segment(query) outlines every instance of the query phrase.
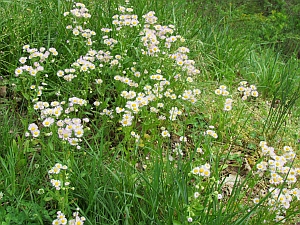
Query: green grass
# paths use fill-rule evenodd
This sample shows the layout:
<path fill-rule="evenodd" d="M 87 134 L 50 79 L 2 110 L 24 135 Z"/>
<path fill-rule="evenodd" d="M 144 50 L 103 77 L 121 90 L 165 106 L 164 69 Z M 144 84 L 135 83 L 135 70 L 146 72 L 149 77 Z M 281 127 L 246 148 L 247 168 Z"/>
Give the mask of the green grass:
<path fill-rule="evenodd" d="M 0 38 L 0 87 L 6 87 L 6 92 L 1 89 L 0 98 L 0 218 L 1 224 L 61 224 L 58 220 L 65 217 L 69 221 L 76 219 L 79 224 L 207 224 L 291 224 L 299 222 L 299 186 L 296 181 L 299 176 L 299 160 L 295 156 L 299 151 L 299 62 L 296 58 L 296 51 L 290 55 L 278 50 L 278 45 L 271 46 L 270 34 L 278 32 L 270 23 L 278 13 L 263 17 L 267 27 L 263 34 L 254 29 L 257 17 L 241 22 L 242 13 L 254 13 L 260 6 L 247 9 L 247 4 L 214 4 L 204 1 L 200 4 L 196 1 L 131 1 L 128 6 L 122 1 L 84 1 L 85 5 L 76 8 L 87 9 L 92 18 L 82 18 L 71 15 L 76 6 L 70 1 L 0 1 L 0 24 L 2 31 Z M 137 15 L 139 25 L 118 27 L 112 24 L 119 14 Z M 148 29 L 143 29 L 150 11 L 154 11 L 162 30 L 148 22 Z M 117 11 L 120 5 L 133 8 L 123 12 Z M 91 42 L 83 35 L 84 31 L 91 34 Z M 246 90 L 250 95 L 245 100 L 241 100 Z M 108 46 L 107 41 L 118 41 L 112 46 Z M 152 55 L 150 48 L 160 50 Z M 21 57 L 27 57 L 23 65 L 20 61 Z M 286 22 L 276 17 L 278 23 Z M 106 33 L 102 28 L 112 28 Z M 186 68 L 181 63 L 186 63 L 190 66 Z M 77 26 L 78 33 L 73 29 Z"/>

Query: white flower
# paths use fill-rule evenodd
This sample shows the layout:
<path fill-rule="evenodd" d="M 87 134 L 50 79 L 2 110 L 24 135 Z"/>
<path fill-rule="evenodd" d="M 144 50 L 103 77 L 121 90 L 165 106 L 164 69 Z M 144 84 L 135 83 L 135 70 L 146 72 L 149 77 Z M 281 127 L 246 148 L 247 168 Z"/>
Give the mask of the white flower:
<path fill-rule="evenodd" d="M 202 148 L 198 148 L 196 149 L 197 153 L 203 154 L 203 149 Z"/>
<path fill-rule="evenodd" d="M 93 104 L 97 107 L 98 106 L 102 103 L 98 101 L 95 101 Z"/>
<path fill-rule="evenodd" d="M 187 142 L 187 138 L 184 136 L 182 136 L 178 139 L 182 142 Z"/>
<path fill-rule="evenodd" d="M 29 125 L 28 128 L 29 131 L 33 132 L 37 130 L 38 130 L 38 126 L 34 123 L 33 123 Z"/>
<path fill-rule="evenodd" d="M 54 123 L 54 119 L 50 117 L 46 118 L 43 122 L 43 124 L 45 127 L 49 127 Z"/>
<path fill-rule="evenodd" d="M 32 132 L 32 136 L 34 137 L 38 137 L 40 135 L 40 131 L 38 130 L 36 130 Z"/>
<path fill-rule="evenodd" d="M 163 130 L 161 134 L 163 137 L 170 137 L 170 133 L 166 130 Z"/>
<path fill-rule="evenodd" d="M 103 80 L 101 79 L 95 79 L 96 83 L 98 84 L 102 84 L 103 82 Z"/>
<path fill-rule="evenodd" d="M 195 192 L 194 194 L 194 198 L 198 198 L 200 195 L 200 193 L 199 192 Z"/>
<path fill-rule="evenodd" d="M 230 104 L 225 104 L 224 107 L 224 111 L 230 111 L 232 109 L 232 105 Z"/>

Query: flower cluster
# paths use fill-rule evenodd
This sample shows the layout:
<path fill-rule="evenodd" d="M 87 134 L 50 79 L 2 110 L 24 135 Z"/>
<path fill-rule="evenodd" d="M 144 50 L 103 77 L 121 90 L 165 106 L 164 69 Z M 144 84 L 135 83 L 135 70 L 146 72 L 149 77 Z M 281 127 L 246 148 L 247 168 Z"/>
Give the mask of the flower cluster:
<path fill-rule="evenodd" d="M 242 100 L 246 100 L 251 96 L 256 98 L 257 96 L 258 98 L 258 93 L 257 89 L 255 85 L 251 85 L 249 86 L 247 81 L 242 81 L 241 83 L 240 81 L 240 86 L 238 87 L 238 91 L 243 95 L 242 98 Z"/>
<path fill-rule="evenodd" d="M 22 75 L 24 76 L 29 75 L 28 77 L 29 81 L 25 79 L 26 83 L 26 87 L 28 87 L 28 82 L 37 82 L 35 83 L 31 83 L 31 85 L 29 86 L 31 90 L 35 91 L 35 96 L 42 96 L 42 91 L 47 84 L 47 83 L 43 82 L 43 78 L 40 74 L 44 71 L 45 71 L 44 65 L 43 65 L 46 60 L 48 60 L 51 55 L 53 56 L 57 56 L 58 54 L 57 50 L 54 48 L 49 48 L 47 51 L 46 48 L 42 47 L 40 49 L 34 48 L 30 48 L 30 45 L 24 45 L 22 50 L 30 55 L 28 57 L 24 57 L 24 56 L 19 59 L 19 62 L 23 65 L 15 69 L 15 76 L 18 77 Z M 44 77 L 48 77 L 48 74 L 45 74 Z M 53 58 L 50 62 L 54 62 Z"/>
<path fill-rule="evenodd" d="M 180 109 L 179 111 L 177 107 L 172 107 L 169 112 L 170 113 L 170 117 L 168 118 L 172 121 L 175 121 L 177 116 L 178 115 L 182 115 L 182 111 Z"/>
<path fill-rule="evenodd" d="M 118 41 L 112 38 L 108 38 L 108 36 L 103 36 L 104 42 L 104 44 L 110 47 L 111 48 L 113 48 L 115 44 L 119 43 L 118 42 Z M 111 66 L 114 66 L 119 64 L 119 61 L 116 59 L 115 59 L 111 62 Z"/>
<path fill-rule="evenodd" d="M 123 113 L 122 120 L 119 122 L 123 125 L 121 126 L 130 126 L 132 125 L 132 121 L 134 117 L 135 116 L 132 116 L 131 112 L 127 111 L 126 110 L 124 115 Z"/>
<path fill-rule="evenodd" d="M 133 131 L 131 131 L 131 136 L 134 137 L 136 142 L 139 142 L 140 138 L 140 135 Z"/>
<path fill-rule="evenodd" d="M 268 159 L 267 161 L 263 161 L 257 164 L 256 168 L 257 168 L 259 172 L 269 171 L 270 173 L 270 178 L 269 180 L 270 184 L 278 185 L 283 183 L 284 181 L 284 177 L 286 177 L 286 181 L 288 185 L 294 184 L 297 180 L 296 176 L 300 174 L 300 169 L 298 168 L 292 168 L 288 166 L 284 165 L 287 163 L 291 163 L 294 159 L 296 156 L 296 154 L 290 146 L 284 146 L 283 150 L 284 154 L 280 156 L 276 154 L 273 147 L 269 147 L 266 142 L 261 142 L 260 145 L 262 154 Z"/>
<path fill-rule="evenodd" d="M 277 186 L 286 182 L 289 188 L 279 188 L 273 187 L 269 188 L 270 197 L 267 203 L 271 211 L 275 212 L 276 216 L 275 220 L 278 221 L 280 220 L 283 221 L 285 212 L 290 206 L 290 203 L 295 199 L 300 200 L 300 189 L 296 188 L 291 188 L 293 184 L 295 184 L 300 173 L 300 168 L 295 168 L 285 165 L 289 163 L 291 164 L 296 156 L 295 152 L 293 151 L 292 147 L 288 146 L 283 146 L 283 155 L 277 155 L 273 147 L 269 147 L 265 141 L 260 142 L 262 156 L 263 155 L 266 159 L 256 165 L 257 170 L 262 176 L 265 172 L 269 177 L 269 181 L 270 185 Z M 254 198 L 253 200 L 255 204 L 259 203 L 259 198 Z"/>
<path fill-rule="evenodd" d="M 219 88 L 215 90 L 215 94 L 217 95 L 228 96 L 229 94 L 228 90 L 227 92 L 227 87 L 224 85 L 220 85 L 220 87 Z"/>
<path fill-rule="evenodd" d="M 290 208 L 290 205 L 293 200 L 300 200 L 300 189 L 298 188 L 289 189 L 285 188 L 276 188 L 272 187 L 268 189 L 269 193 L 271 193 L 269 198 L 267 202 L 268 208 L 271 212 L 275 212 L 276 216 L 274 220 L 276 221 L 274 222 L 280 222 L 284 223 L 285 221 L 285 217 L 283 216 L 286 212 L 287 209 Z M 253 199 L 254 204 L 259 204 L 261 200 L 257 197 Z"/>
<path fill-rule="evenodd" d="M 83 126 L 81 123 L 81 119 L 79 118 L 72 118 L 74 119 L 67 118 L 63 119 L 65 120 L 61 120 L 57 121 L 58 131 L 59 138 L 64 139 L 62 140 L 67 140 L 70 144 L 71 145 L 79 147 L 78 144 L 81 140 L 80 138 L 83 136 L 84 132 Z"/>
<path fill-rule="evenodd" d="M 70 10 L 71 14 L 76 17 L 81 18 L 81 17 L 85 18 L 89 18 L 92 16 L 87 12 L 89 11 L 85 6 L 83 3 L 77 3 L 72 7 L 75 9 Z M 65 16 L 69 14 L 68 13 L 64 13 Z"/>
<path fill-rule="evenodd" d="M 172 147 L 173 154 L 174 152 L 176 156 L 180 155 L 183 156 L 184 154 L 183 150 L 182 149 L 183 144 L 181 143 L 186 143 L 188 140 L 186 136 L 180 136 L 179 139 L 179 143 L 175 143 L 173 149 Z M 171 156 L 169 156 L 169 159 L 173 159 L 173 157 Z"/>
<path fill-rule="evenodd" d="M 188 78 L 187 76 L 186 81 L 190 83 L 193 82 L 193 76 L 200 74 L 200 70 L 198 69 L 194 66 L 195 62 L 194 60 L 191 60 L 187 57 L 189 56 L 185 53 L 189 53 L 189 49 L 186 47 L 181 46 L 176 50 L 174 54 L 172 54 L 169 56 L 170 58 L 175 60 L 176 64 L 177 65 L 183 68 L 182 69 L 182 70 L 187 72 Z M 179 34 L 176 39 L 176 41 L 178 37 L 180 41 L 181 39 L 181 42 L 184 42 L 184 40 Z M 165 42 L 168 43 L 168 47 L 171 45 L 169 44 L 171 43 Z"/>
<path fill-rule="evenodd" d="M 123 77 L 118 75 L 113 78 L 117 81 L 123 82 L 122 83 L 126 84 L 131 87 L 137 87 L 139 86 L 138 83 L 135 82 L 127 77 Z"/>
<path fill-rule="evenodd" d="M 115 15 L 111 18 L 113 19 L 112 24 L 116 26 L 117 26 L 116 30 L 122 30 L 120 29 L 124 26 L 134 27 L 139 25 L 138 16 L 134 14 L 130 14 L 134 11 L 133 10 L 132 8 L 127 8 L 119 5 L 118 10 L 121 14 L 119 15 Z"/>
<path fill-rule="evenodd" d="M 196 103 L 197 99 L 196 100 L 196 96 L 200 94 L 202 92 L 198 89 L 195 89 L 191 90 L 185 90 L 181 97 L 181 99 L 186 100 L 192 103 L 192 104 Z"/>
<path fill-rule="evenodd" d="M 28 130 L 30 131 L 32 136 L 34 137 L 38 137 L 40 134 L 40 130 L 39 130 L 37 125 L 35 123 L 31 123 L 30 125 L 29 123 Z M 28 136 L 26 137 L 30 136 L 30 134 L 30 133 L 26 132 L 25 136 Z"/>
<path fill-rule="evenodd" d="M 213 130 L 210 129 L 214 129 L 214 126 L 209 126 L 210 130 L 209 128 L 208 130 L 204 132 L 204 135 L 208 135 L 216 139 L 218 138 L 218 134 Z"/>
<path fill-rule="evenodd" d="M 153 11 L 148 12 L 147 14 L 143 15 L 143 19 L 144 18 L 146 23 L 149 24 L 154 24 L 156 23 L 158 18 L 155 16 L 155 12 Z"/>
<path fill-rule="evenodd" d="M 220 85 L 218 89 L 215 90 L 215 94 L 217 95 L 228 96 L 229 94 L 229 93 L 226 86 L 224 85 Z M 223 110 L 226 111 L 230 111 L 232 108 L 232 104 L 233 100 L 231 98 L 227 98 L 225 101 L 224 107 Z"/>
<path fill-rule="evenodd" d="M 77 71 L 73 68 L 71 68 L 69 69 L 61 70 L 57 71 L 57 76 L 59 77 L 63 77 L 66 81 L 70 82 L 71 81 L 78 76 L 75 74 L 73 74 Z"/>
<path fill-rule="evenodd" d="M 73 219 L 72 219 L 68 221 L 65 215 L 60 211 L 57 212 L 57 217 L 52 223 L 52 225 L 66 225 L 68 223 L 70 225 L 83 225 L 85 220 L 86 220 L 85 217 L 79 217 L 79 212 L 77 211 L 73 213 Z"/>
<path fill-rule="evenodd" d="M 206 164 L 199 166 L 196 167 L 191 170 L 192 174 L 201 176 L 206 177 L 210 177 L 210 168 L 211 168 L 210 164 L 206 163 Z"/>
<path fill-rule="evenodd" d="M 53 186 L 57 189 L 55 190 L 60 190 L 62 188 L 64 189 L 69 186 L 70 182 L 68 180 L 68 176 L 66 173 L 64 179 L 51 179 L 50 181 L 52 185 Z M 63 165 L 59 163 L 56 163 L 54 167 L 51 168 L 48 172 L 51 178 L 53 175 L 57 176 L 61 171 L 62 170 L 66 171 L 69 168 L 65 165 Z"/>
<path fill-rule="evenodd" d="M 133 62 L 133 66 L 122 71 L 123 75 L 115 75 L 113 79 L 127 85 L 127 88 L 133 88 L 130 90 L 121 90 L 120 96 L 126 99 L 125 105 L 116 107 L 115 110 L 111 109 L 102 109 L 101 115 L 106 115 L 113 118 L 113 113 L 121 114 L 119 121 L 122 126 L 132 126 L 134 119 L 142 110 L 157 114 L 158 120 L 165 120 L 168 110 L 170 120 L 173 121 L 182 113 L 174 103 L 168 104 L 168 100 L 183 100 L 194 104 L 197 100 L 197 96 L 202 92 L 198 89 L 183 90 L 183 84 L 177 82 L 179 78 L 184 78 L 183 83 L 189 83 L 193 82 L 192 76 L 201 73 L 194 65 L 195 61 L 188 59 L 189 48 L 181 46 L 172 50 L 171 46 L 176 46 L 176 42 L 180 41 L 179 45 L 185 41 L 180 35 L 174 35 L 175 28 L 173 25 L 163 26 L 155 23 L 158 21 L 154 11 L 148 13 L 143 16 L 143 20 L 144 27 L 136 26 L 140 23 L 137 16 L 132 13 L 134 9 L 121 6 L 117 9 L 119 14 L 113 16 L 112 24 L 116 26 L 119 37 L 127 37 L 128 34 L 120 32 L 121 28 L 132 29 L 129 27 L 137 27 L 133 29 L 140 32 L 141 42 L 145 49 L 140 49 L 144 55 L 152 57 L 161 53 L 160 56 L 173 63 L 172 67 L 176 66 L 176 75 L 174 76 L 169 72 L 169 68 L 165 69 L 165 75 L 162 71 L 164 64 L 153 73 L 149 74 L 145 68 L 143 72 L 137 70 L 140 66 L 137 62 Z M 79 72 L 89 72 L 96 68 L 99 72 L 105 71 L 106 65 L 110 68 L 114 66 L 120 67 L 120 62 L 125 59 L 127 53 L 118 54 L 103 50 L 98 51 L 90 49 L 86 55 L 81 57 L 74 63 L 71 66 Z M 118 41 L 108 38 L 107 34 L 113 30 L 107 27 L 100 30 L 106 34 L 103 36 L 104 44 L 111 49 Z M 98 100 L 93 103 L 96 107 L 102 103 Z M 64 76 L 65 71 L 61 70 L 59 76 Z M 76 75 L 67 78 L 67 80 L 74 79 Z M 135 88 L 143 89 L 143 91 L 136 91 Z M 178 73 L 181 69 L 183 74 Z M 101 63 L 97 65 L 97 60 Z M 75 6 L 79 8 L 84 6 Z M 185 73 L 187 77 L 183 77 Z M 193 85 L 189 84 L 189 87 Z"/>
<path fill-rule="evenodd" d="M 232 104 L 233 100 L 231 98 L 227 98 L 225 101 L 224 107 L 224 111 L 230 111 L 232 108 Z"/>
<path fill-rule="evenodd" d="M 79 217 L 79 212 L 77 211 L 78 212 L 74 212 L 73 215 L 74 219 L 70 220 L 69 221 L 69 225 L 83 225 L 85 220 L 86 220 L 85 217 Z"/>
<path fill-rule="evenodd" d="M 68 116 L 63 119 L 61 119 L 62 116 L 78 110 L 75 106 L 82 106 L 86 104 L 86 100 L 76 97 L 70 97 L 68 107 L 64 109 L 65 102 L 52 101 L 51 103 L 39 101 L 34 104 L 34 110 L 40 110 L 40 118 L 44 120 L 42 123 L 43 127 L 50 127 L 55 124 L 56 126 L 58 137 L 63 140 L 68 141 L 70 145 L 75 146 L 79 149 L 81 147 L 77 144 L 82 141 L 80 140 L 84 133 L 84 129 L 82 121 L 86 123 L 89 121 L 87 118 L 82 119 L 78 118 L 72 118 L 72 119 Z M 33 137 L 37 137 L 40 135 L 40 131 L 35 123 L 29 125 L 28 129 Z M 30 133 L 27 132 L 26 136 L 30 136 Z M 53 133 L 49 133 L 50 135 Z"/>
<path fill-rule="evenodd" d="M 62 225 L 67 224 L 67 220 L 64 214 L 60 211 L 58 211 L 57 214 L 57 219 L 55 219 L 52 223 L 52 225 Z"/>
<path fill-rule="evenodd" d="M 73 9 L 69 12 L 65 12 L 64 15 L 65 17 L 69 16 L 73 16 L 71 18 L 73 24 L 78 24 L 78 18 L 79 20 L 82 18 L 87 19 L 91 18 L 91 15 L 87 12 L 89 11 L 85 6 L 83 3 L 77 3 L 73 5 Z M 71 30 L 74 36 L 78 36 L 80 35 L 84 38 L 86 39 L 86 44 L 87 46 L 91 46 L 93 42 L 92 41 L 91 37 L 97 34 L 93 31 L 89 29 L 84 29 L 81 25 L 77 25 L 73 27 L 72 25 L 68 25 L 66 28 L 66 29 Z M 85 22 L 82 24 L 84 25 L 87 23 Z"/>
<path fill-rule="evenodd" d="M 145 23 L 144 29 L 140 33 L 142 37 L 141 40 L 144 46 L 151 52 L 149 49 L 165 47 L 171 50 L 171 46 L 179 40 L 182 44 L 185 40 L 179 35 L 174 35 L 175 27 L 172 25 L 164 26 L 157 24 L 157 17 L 155 17 L 155 12 L 152 11 L 143 16 Z M 163 92 L 164 86 L 168 85 L 171 83 L 160 74 L 155 74 L 150 76 L 151 80 L 160 81 L 149 88 L 153 90 L 151 93 L 148 89 L 146 93 L 139 93 L 138 97 L 135 101 L 127 102 L 126 108 L 134 113 L 138 112 L 140 107 L 147 105 L 148 103 L 164 96 L 173 99 L 177 99 L 178 96 L 183 100 L 188 100 L 194 104 L 196 101 L 196 95 L 200 93 L 200 89 L 188 90 L 184 90 L 183 95 L 176 95 L 171 88 Z M 121 55 L 116 55 L 114 60 L 109 51 L 97 51 L 90 49 L 86 55 L 79 58 L 76 62 L 72 64 L 72 68 L 57 71 L 58 77 L 63 77 L 65 80 L 70 81 L 77 77 L 76 73 L 81 72 L 87 72 L 96 68 L 96 66 L 93 62 L 97 59 L 101 62 L 110 62 L 111 65 L 117 65 Z M 70 12 L 65 12 L 63 16 L 72 16 L 73 23 L 77 26 L 70 25 L 66 28 L 71 30 L 75 36 L 81 35 L 85 38 L 90 38 L 96 33 L 89 29 L 85 29 L 82 27 L 88 23 L 84 22 L 80 27 L 78 19 L 82 18 L 87 19 L 91 17 L 87 8 L 81 3 L 74 3 L 73 8 Z M 182 70 L 187 72 L 188 77 L 185 79 L 189 82 L 193 81 L 192 75 L 200 74 L 200 71 L 194 67 L 195 62 L 188 59 L 187 53 L 189 53 L 189 49 L 183 46 L 179 46 L 175 52 L 170 54 L 169 57 L 175 60 L 175 64 L 182 67 Z M 127 25 L 134 26 L 139 23 L 136 15 L 131 15 L 133 9 L 120 6 L 117 10 L 122 14 L 112 17 L 117 20 L 112 23 L 120 26 Z M 127 84 L 130 86 L 138 87 L 138 83 L 126 77 L 116 76 L 115 79 Z M 62 106 L 58 106 L 54 109 L 49 109 L 44 111 L 50 116 L 49 111 L 55 111 L 54 116 L 59 117 L 62 111 Z M 33 53 L 29 58 L 42 55 L 34 49 L 30 50 L 29 46 L 25 46 L 23 49 Z M 47 126 L 51 126 L 54 123 L 53 118 L 47 117 L 43 124 Z M 104 38 L 105 44 L 115 44 L 115 41 L 108 38 Z M 113 29 L 107 28 L 102 28 L 101 30 L 106 33 L 110 32 Z M 54 55 L 58 54 L 56 50 L 52 48 L 48 50 Z M 132 94 L 124 94 L 125 90 L 122 94 L 126 98 L 131 95 L 129 99 L 134 98 Z M 177 117 L 175 112 L 170 117 L 172 121 Z M 135 77 L 139 77 L 141 72 L 135 71 L 134 72 Z M 26 58 L 22 57 L 20 60 L 21 64 L 26 62 Z M 152 112 L 158 112 L 157 108 L 153 107 L 150 107 Z M 67 113 L 73 110 L 72 106 L 65 111 Z M 101 102 L 95 102 L 95 105 L 99 105 Z M 41 53 L 46 49 L 40 49 Z M 39 91 L 41 92 L 42 87 L 39 87 Z M 164 116 L 159 115 L 159 119 Z M 180 73 L 177 77 L 181 77 Z M 172 107 L 171 111 L 176 107 Z M 181 111 L 177 113 L 180 115 Z M 124 124 L 127 125 L 126 121 Z M 163 45 L 159 47 L 158 45 Z"/>

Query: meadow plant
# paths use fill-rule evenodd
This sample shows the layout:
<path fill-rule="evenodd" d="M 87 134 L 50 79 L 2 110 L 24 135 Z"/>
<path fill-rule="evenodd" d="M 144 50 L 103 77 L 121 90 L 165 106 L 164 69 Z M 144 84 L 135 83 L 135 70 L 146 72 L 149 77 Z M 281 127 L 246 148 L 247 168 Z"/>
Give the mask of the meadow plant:
<path fill-rule="evenodd" d="M 57 214 L 57 219 L 53 220 L 52 224 L 55 225 L 65 224 L 74 225 L 80 225 L 84 224 L 85 218 L 86 217 L 79 217 L 79 209 L 77 208 L 76 212 L 73 213 L 73 218 L 68 220 L 63 212 L 70 211 L 68 202 L 69 198 L 68 194 L 68 190 L 74 190 L 75 188 L 71 186 L 70 187 L 69 175 L 67 172 L 68 167 L 59 163 L 56 163 L 48 172 L 50 180 L 50 182 L 55 189 L 54 194 L 52 191 L 53 199 L 58 200 L 58 204 L 59 208 L 63 211 L 58 211 Z"/>
<path fill-rule="evenodd" d="M 197 135 L 191 134 L 188 122 L 189 117 L 196 114 L 201 101 L 201 91 L 198 83 L 200 72 L 195 61 L 189 58 L 190 50 L 184 37 L 178 34 L 174 24 L 159 24 L 159 19 L 153 10 L 140 16 L 134 13 L 134 9 L 127 0 L 126 5 L 115 8 L 110 19 L 111 24 L 107 24 L 96 32 L 92 29 L 90 21 L 93 15 L 83 3 L 72 3 L 72 8 L 64 13 L 64 19 L 68 24 L 65 29 L 70 35 L 66 47 L 69 57 L 66 61 L 54 47 L 48 48 L 32 48 L 29 44 L 23 47 L 24 56 L 19 59 L 20 66 L 15 69 L 16 84 L 15 90 L 21 92 L 28 102 L 28 112 L 30 119 L 26 124 L 25 138 L 30 139 L 33 148 L 42 147 L 41 154 L 48 149 L 46 156 L 53 165 L 58 160 L 65 164 L 57 163 L 48 171 L 51 187 L 48 194 L 50 199 L 57 201 L 58 212 L 51 224 L 82 224 L 87 221 L 85 217 L 80 217 L 77 209 L 72 218 L 67 219 L 76 200 L 70 201 L 71 195 L 76 195 L 74 187 L 77 181 L 68 172 L 75 162 L 75 155 L 81 155 L 84 160 L 88 152 L 96 161 L 105 150 L 110 161 L 99 165 L 93 160 L 93 172 L 80 172 L 82 177 L 89 175 L 96 177 L 94 169 L 105 167 L 116 181 L 114 188 L 100 187 L 90 197 L 94 203 L 98 197 L 100 190 L 109 195 L 113 203 L 129 196 L 136 199 L 139 205 L 142 201 L 153 204 L 152 213 L 161 218 L 164 212 L 175 206 L 159 209 L 158 198 L 168 197 L 169 191 L 178 195 L 175 203 L 182 202 L 182 209 L 170 212 L 171 218 L 184 218 L 183 222 L 203 224 L 222 224 L 226 223 L 241 224 L 261 213 L 268 211 L 270 222 L 277 221 L 283 222 L 293 208 L 294 201 L 299 200 L 299 189 L 295 186 L 300 170 L 292 167 L 296 155 L 290 146 L 284 146 L 282 156 L 275 154 L 274 149 L 261 142 L 261 150 L 262 158 L 247 173 L 246 178 L 240 178 L 239 171 L 232 175 L 235 179 L 228 181 L 223 171 L 230 154 L 223 153 L 221 147 L 214 145 L 219 141 L 224 141 L 233 117 L 235 104 L 239 101 L 226 85 L 221 85 L 214 92 L 218 98 L 217 102 L 221 117 L 213 111 L 213 119 L 197 130 Z M 256 86 L 243 81 L 238 88 L 239 94 L 246 105 L 250 97 L 256 98 L 259 96 Z M 268 194 L 261 194 L 253 189 L 259 189 L 259 179 L 263 180 Z M 128 222 L 131 218 L 128 207 L 133 201 L 126 205 L 124 220 Z M 124 189 L 127 176 L 131 187 L 137 188 L 131 192 Z M 152 191 L 157 196 L 141 196 L 138 192 L 145 193 Z M 141 206 L 142 217 L 153 220 Z M 90 141 L 100 136 L 101 140 L 93 147 Z M 226 193 L 223 188 L 231 183 L 230 192 Z M 108 166 L 113 161 L 118 166 L 113 169 Z M 117 141 L 109 143 L 112 135 Z M 237 205 L 248 205 L 240 210 Z M 77 204 L 90 204 L 79 200 Z M 44 188 L 37 191 L 42 196 Z M 91 180 L 93 188 L 97 181 Z M 113 197 L 118 191 L 122 194 Z M 85 196 L 78 192 L 76 196 Z M 87 211 L 94 207 L 89 205 Z M 175 169 L 178 174 L 174 177 Z"/>
<path fill-rule="evenodd" d="M 18 82 L 15 86 L 17 91 L 21 92 L 26 99 L 29 100 L 35 99 L 42 96 L 43 90 L 47 88 L 48 83 L 47 82 L 48 75 L 46 71 L 50 71 L 51 66 L 55 61 L 55 57 L 59 54 L 55 48 L 50 48 L 47 50 L 43 46 L 39 49 L 35 48 L 30 48 L 30 45 L 23 45 L 23 52 L 27 53 L 28 56 L 24 56 L 19 59 L 19 62 L 23 65 L 16 68 L 15 71 L 15 76 L 18 77 Z"/>
<path fill-rule="evenodd" d="M 133 14 L 133 8 L 120 6 L 117 10 L 119 14 L 113 15 L 112 28 L 102 28 L 103 35 L 101 43 L 102 50 L 93 50 L 93 37 L 97 34 L 88 27 L 91 16 L 83 3 L 75 3 L 70 11 L 64 13 L 65 18 L 70 20 L 70 24 L 65 28 L 72 32 L 73 38 L 67 41 L 81 43 L 80 50 L 85 51 L 75 62 L 65 68 L 60 68 L 55 71 L 55 59 L 50 57 L 58 57 L 58 51 L 54 48 L 47 49 L 43 48 L 38 49 L 25 45 L 22 50 L 30 56 L 22 56 L 19 61 L 22 65 L 15 70 L 15 74 L 19 79 L 21 85 L 16 85 L 28 100 L 32 99 L 33 105 L 29 107 L 29 111 L 37 121 L 29 124 L 25 136 L 35 139 L 42 139 L 39 143 L 47 149 L 47 144 L 43 142 L 41 135 L 50 136 L 56 140 L 61 140 L 62 146 L 66 143 L 79 149 L 85 134 L 84 126 L 89 119 L 82 117 L 84 111 L 83 107 L 93 110 L 94 116 L 107 116 L 117 122 L 125 133 L 124 144 L 131 142 L 130 137 L 134 137 L 134 143 L 139 144 L 143 142 L 142 138 L 150 134 L 154 136 L 159 133 L 168 143 L 171 136 L 169 129 L 173 129 L 173 123 L 179 120 L 180 116 L 186 115 L 184 106 L 197 103 L 197 97 L 201 92 L 193 83 L 194 77 L 201 72 L 194 66 L 195 62 L 188 58 L 189 49 L 181 45 L 186 41 L 179 35 L 175 35 L 175 25 L 157 25 L 158 19 L 153 11 L 144 15 L 141 22 L 137 15 Z M 127 36 L 133 28 L 139 39 L 138 47 L 140 52 L 136 57 L 120 47 L 121 42 L 131 37 Z M 58 178 L 65 166 L 55 166 L 48 172 L 51 176 L 51 184 L 58 191 L 67 191 L 69 182 Z M 113 83 L 121 98 L 109 103 L 105 91 Z M 131 66 L 123 68 L 122 61 L 131 59 L 139 56 L 139 60 L 131 61 Z M 118 40 L 107 37 L 113 28 L 117 34 Z M 63 159 L 67 160 L 69 154 L 68 147 L 63 147 Z M 49 88 L 48 83 L 54 81 L 58 82 Z M 186 142 L 187 138 L 182 136 L 179 141 Z M 62 208 L 63 211 L 68 203 L 64 203 Z M 175 154 L 181 154 L 178 147 Z M 64 218 L 62 212 L 59 217 Z M 138 129 L 139 124 L 143 125 Z"/>
<path fill-rule="evenodd" d="M 230 221 L 234 224 L 239 224 L 246 221 L 248 217 L 252 217 L 261 211 L 268 210 L 268 221 L 265 217 L 264 223 L 271 224 L 278 222 L 285 222 L 287 217 L 293 213 L 293 209 L 289 210 L 291 206 L 295 207 L 300 198 L 300 193 L 299 189 L 296 185 L 297 179 L 299 175 L 299 168 L 292 167 L 296 154 L 290 146 L 283 146 L 282 155 L 277 155 L 273 147 L 269 147 L 265 141 L 260 141 L 262 159 L 248 172 L 257 178 L 248 177 L 241 184 L 237 175 L 229 175 L 233 177 L 231 187 L 229 192 L 224 192 L 224 188 L 228 185 L 230 179 L 220 176 L 221 172 L 220 165 L 214 166 L 219 161 L 212 161 L 211 164 L 206 164 L 194 167 L 190 173 L 193 181 L 192 184 L 194 192 L 189 198 L 188 216 L 187 219 L 188 222 L 197 222 L 210 224 L 214 222 L 222 223 Z M 219 214 L 223 210 L 224 204 L 231 209 L 231 198 L 235 199 L 236 204 L 247 204 L 247 209 L 243 212 L 237 208 L 238 212 L 232 212 L 232 216 L 240 214 L 240 219 L 233 220 Z M 203 161 L 203 158 L 198 158 L 197 162 Z M 255 180 L 255 183 L 249 184 Z M 263 180 L 263 186 L 260 181 Z M 237 185 L 241 185 L 238 189 Z M 256 188 L 257 192 L 253 192 Z M 246 214 L 245 218 L 243 213 Z"/>
<path fill-rule="evenodd" d="M 280 69 L 280 78 L 277 86 L 274 91 L 267 118 L 264 123 L 264 131 L 269 134 L 270 138 L 279 131 L 281 127 L 285 125 L 286 121 L 290 114 L 295 110 L 292 109 L 297 109 L 297 104 L 299 101 L 299 97 L 300 89 L 298 72 L 299 68 L 298 64 L 294 60 L 290 60 L 290 62 L 286 65 L 284 64 Z"/>
<path fill-rule="evenodd" d="M 85 220 L 86 220 L 85 217 L 81 217 L 80 218 L 78 210 L 73 213 L 73 218 L 69 220 L 65 218 L 67 217 L 60 211 L 58 211 L 57 214 L 57 219 L 53 220 L 52 225 L 62 225 L 66 224 L 73 225 L 83 225 Z"/>
<path fill-rule="evenodd" d="M 258 93 L 257 89 L 255 85 L 251 85 L 249 86 L 247 81 L 242 81 L 241 83 L 240 81 L 240 86 L 238 87 L 238 91 L 243 95 L 242 98 L 242 100 L 246 100 L 251 96 L 255 98 L 257 98 L 259 94 Z"/>

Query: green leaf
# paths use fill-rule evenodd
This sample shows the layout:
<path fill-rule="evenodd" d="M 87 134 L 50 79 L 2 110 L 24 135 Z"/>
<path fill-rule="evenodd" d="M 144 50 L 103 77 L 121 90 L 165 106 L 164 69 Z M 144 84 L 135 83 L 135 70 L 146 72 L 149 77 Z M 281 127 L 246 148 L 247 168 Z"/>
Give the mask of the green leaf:
<path fill-rule="evenodd" d="M 202 211 L 204 208 L 204 206 L 202 205 L 197 205 L 193 207 L 194 209 L 198 211 Z"/>
<path fill-rule="evenodd" d="M 228 164 L 223 164 L 221 168 L 223 170 L 227 168 L 228 166 Z"/>
<path fill-rule="evenodd" d="M 183 224 L 178 221 L 174 220 L 173 223 L 173 225 L 180 225 Z"/>
<path fill-rule="evenodd" d="M 53 197 L 49 196 L 48 197 L 44 197 L 44 199 L 43 200 L 47 202 L 53 200 Z"/>
<path fill-rule="evenodd" d="M 25 165 L 27 164 L 27 160 L 25 159 L 20 159 L 17 163 L 16 167 L 18 171 L 19 170 L 22 170 Z"/>

